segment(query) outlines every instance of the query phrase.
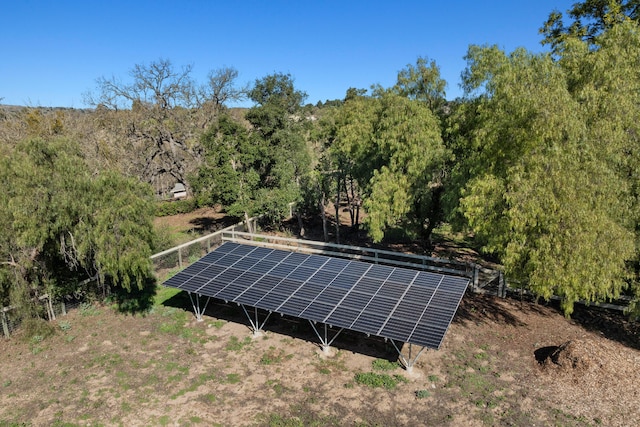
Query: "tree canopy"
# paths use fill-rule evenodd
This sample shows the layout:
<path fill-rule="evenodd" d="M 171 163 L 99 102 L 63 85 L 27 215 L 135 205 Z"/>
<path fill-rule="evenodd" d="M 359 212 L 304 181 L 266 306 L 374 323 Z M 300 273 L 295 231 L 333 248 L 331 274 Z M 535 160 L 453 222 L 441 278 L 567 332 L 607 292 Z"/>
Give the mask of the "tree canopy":
<path fill-rule="evenodd" d="M 152 197 L 148 187 L 114 173 L 107 172 L 94 176 L 89 173 L 76 143 L 63 139 L 45 140 L 33 139 L 19 143 L 12 152 L 1 155 L 0 180 L 4 191 L 0 192 L 0 260 L 0 302 L 4 305 L 15 305 L 28 314 L 35 306 L 32 301 L 42 295 L 58 296 L 76 292 L 79 282 L 91 279 L 98 285 L 90 291 L 105 295 L 118 288 L 137 293 L 154 283 L 149 259 L 153 243 L 152 217 L 153 213 Z"/>
<path fill-rule="evenodd" d="M 508 281 L 525 286 L 539 297 L 561 296 L 564 311 L 569 316 L 576 301 L 597 302 L 633 292 L 640 302 L 640 77 L 640 32 L 638 28 L 640 2 L 633 0 L 587 0 L 574 4 L 566 16 L 553 11 L 541 32 L 552 53 L 535 54 L 521 48 L 508 53 L 495 46 L 469 46 L 462 81 L 465 96 L 449 102 L 445 98 L 446 84 L 435 61 L 423 56 L 399 71 L 392 87 L 348 88 L 344 99 L 302 107 L 306 98 L 290 74 L 274 73 L 256 80 L 249 88 L 235 85 L 238 73 L 232 67 L 211 71 L 202 86 L 192 80 L 190 66 L 176 68 L 168 59 L 134 66 L 126 83 L 114 77 L 98 79 L 97 93 L 88 97 L 95 109 L 74 113 L 36 109 L 1 113 L 0 124 L 0 179 L 7 191 L 0 193 L 0 298 L 3 304 L 24 302 L 43 293 L 60 293 L 95 276 L 99 291 L 144 289 L 150 279 L 148 260 L 153 240 L 150 183 L 160 199 L 177 181 L 193 187 L 198 205 L 220 204 L 234 217 L 262 215 L 273 223 L 282 219 L 290 202 L 298 202 L 298 216 L 321 213 L 325 239 L 329 240 L 327 208 L 335 209 L 335 241 L 340 241 L 340 212 L 349 210 L 353 230 L 358 230 L 361 211 L 367 236 L 376 243 L 398 230 L 427 247 L 434 228 L 445 219 L 468 235 L 504 266 Z M 224 103 L 245 97 L 254 106 L 233 112 Z"/>
<path fill-rule="evenodd" d="M 423 233 L 433 228 L 433 219 L 429 215 L 434 193 L 447 153 L 441 138 L 439 122 L 427 104 L 397 94 L 391 91 L 382 91 L 378 97 L 359 96 L 346 101 L 336 120 L 336 134 L 331 148 L 341 168 L 346 168 L 345 174 L 352 175 L 363 192 L 363 205 L 367 214 L 364 224 L 374 241 L 382 240 L 385 230 L 404 223 L 424 237 Z"/>
<path fill-rule="evenodd" d="M 566 12 L 571 21 L 569 25 L 565 25 L 563 13 L 556 10 L 551 13 L 539 32 L 544 36 L 543 43 L 549 44 L 555 49 L 568 38 L 579 38 L 589 43 L 594 43 L 597 37 L 607 30 L 627 19 L 637 22 L 640 20 L 640 0 L 586 0 L 582 2 L 577 2 Z"/>
<path fill-rule="evenodd" d="M 249 128 L 226 115 L 221 115 L 202 139 L 205 160 L 193 179 L 199 199 L 204 203 L 221 203 L 230 214 L 245 217 L 261 214 L 274 220 L 280 220 L 288 210 L 288 204 L 300 200 L 300 179 L 310 168 L 309 152 L 304 135 L 303 118 L 301 114 L 301 104 L 307 95 L 294 88 L 294 81 L 290 75 L 276 73 L 257 80 L 248 95 L 257 105 L 247 111 L 245 117 L 249 124 Z"/>
<path fill-rule="evenodd" d="M 471 132 L 467 164 L 474 165 L 460 200 L 460 208 L 473 231 L 485 244 L 485 250 L 498 254 L 503 261 L 508 277 L 525 281 L 536 294 L 546 298 L 556 295 L 562 296 L 565 313 L 570 314 L 576 301 L 599 301 L 616 297 L 630 284 L 629 262 L 636 258 L 637 208 L 637 183 L 632 171 L 630 153 L 637 149 L 637 125 L 629 119 L 629 113 L 637 110 L 637 101 L 622 92 L 637 93 L 638 77 L 631 64 L 635 63 L 640 46 L 636 26 L 623 23 L 595 38 L 600 49 L 592 50 L 587 42 L 574 38 L 561 45 L 559 64 L 547 55 L 535 55 L 520 49 L 508 55 L 494 47 L 472 47 L 469 51 L 465 83 L 469 90 L 482 89 L 481 100 L 476 106 L 476 126 Z"/>

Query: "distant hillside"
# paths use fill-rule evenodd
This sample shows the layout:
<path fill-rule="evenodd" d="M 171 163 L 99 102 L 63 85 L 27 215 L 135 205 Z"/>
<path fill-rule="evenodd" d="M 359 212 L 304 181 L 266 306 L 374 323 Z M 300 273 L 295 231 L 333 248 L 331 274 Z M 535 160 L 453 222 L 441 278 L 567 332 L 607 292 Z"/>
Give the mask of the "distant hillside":
<path fill-rule="evenodd" d="M 90 108 L 82 108 L 60 107 L 43 107 L 39 106 L 35 107 L 27 106 L 9 105 L 5 104 L 0 104 L 0 111 L 14 113 L 19 112 L 25 109 L 36 109 L 44 111 L 42 112 L 61 111 L 78 111 L 87 112 L 94 110 Z"/>

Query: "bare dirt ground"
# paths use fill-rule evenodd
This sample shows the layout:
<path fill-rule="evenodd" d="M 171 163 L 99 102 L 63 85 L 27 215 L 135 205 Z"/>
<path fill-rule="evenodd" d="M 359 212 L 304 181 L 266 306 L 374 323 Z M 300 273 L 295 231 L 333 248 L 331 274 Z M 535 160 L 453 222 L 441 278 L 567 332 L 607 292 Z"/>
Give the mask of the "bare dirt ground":
<path fill-rule="evenodd" d="M 423 351 L 411 374 L 390 364 L 398 359 L 392 346 L 377 338 L 345 331 L 337 338 L 330 354 L 324 355 L 308 322 L 276 316 L 269 319 L 262 336 L 253 338 L 244 312 L 238 307 L 215 301 L 208 306 L 204 322 L 197 322 L 189 310 L 190 302 L 185 295 L 162 290 L 159 304 L 145 316 L 120 314 L 105 306 L 83 306 L 53 322 L 54 335 L 16 336 L 9 340 L 0 339 L 0 425 L 98 425 L 345 426 L 501 426 L 631 426 L 640 425 L 640 353 L 639 324 L 629 322 L 619 313 L 579 307 L 571 320 L 564 318 L 555 306 L 470 294 L 466 295 L 439 351 Z"/>
<path fill-rule="evenodd" d="M 189 213 L 177 215 L 160 217 L 155 218 L 154 223 L 156 228 L 168 233 L 174 237 L 174 244 L 179 244 L 196 238 L 202 235 L 211 233 L 233 224 L 238 221 L 225 215 L 219 207 L 215 208 L 204 207 Z"/>

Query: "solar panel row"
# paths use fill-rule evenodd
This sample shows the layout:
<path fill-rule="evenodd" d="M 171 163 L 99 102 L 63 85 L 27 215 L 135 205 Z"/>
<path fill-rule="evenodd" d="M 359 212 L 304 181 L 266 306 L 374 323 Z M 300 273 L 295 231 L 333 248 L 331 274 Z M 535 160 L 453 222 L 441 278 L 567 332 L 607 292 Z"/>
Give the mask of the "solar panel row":
<path fill-rule="evenodd" d="M 316 255 L 311 255 L 227 242 L 163 284 L 198 294 L 357 331 L 438 349 L 468 285 L 468 279 L 457 277 Z"/>

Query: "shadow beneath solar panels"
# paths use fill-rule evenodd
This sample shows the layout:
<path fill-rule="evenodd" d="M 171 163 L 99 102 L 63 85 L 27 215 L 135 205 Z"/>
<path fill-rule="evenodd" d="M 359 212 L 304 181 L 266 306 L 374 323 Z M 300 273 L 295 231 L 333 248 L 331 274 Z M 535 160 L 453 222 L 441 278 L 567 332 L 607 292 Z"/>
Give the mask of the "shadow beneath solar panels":
<path fill-rule="evenodd" d="M 392 344 L 380 337 L 372 336 L 344 329 L 330 346 L 333 348 L 354 353 L 361 354 L 380 359 L 386 359 L 393 362 L 399 358 Z M 273 313 L 261 330 L 270 333 L 275 333 L 306 341 L 320 348 L 320 341 L 310 324 L 308 320 Z M 229 322 L 241 324 L 247 326 L 247 335 L 251 334 L 250 324 L 242 307 L 233 303 L 226 303 L 221 300 L 211 299 L 204 314 L 211 317 Z M 193 308 L 187 292 L 181 292 L 163 302 L 164 306 L 179 308 L 193 313 Z M 329 339 L 333 338 L 339 329 L 329 327 L 328 332 Z M 263 310 L 258 310 L 259 319 L 262 323 L 266 316 L 267 312 Z M 317 324 L 316 328 L 322 335 L 324 331 L 322 324 Z M 247 308 L 249 315 L 254 315 L 254 309 Z M 201 300 L 202 305 L 205 300 Z"/>

